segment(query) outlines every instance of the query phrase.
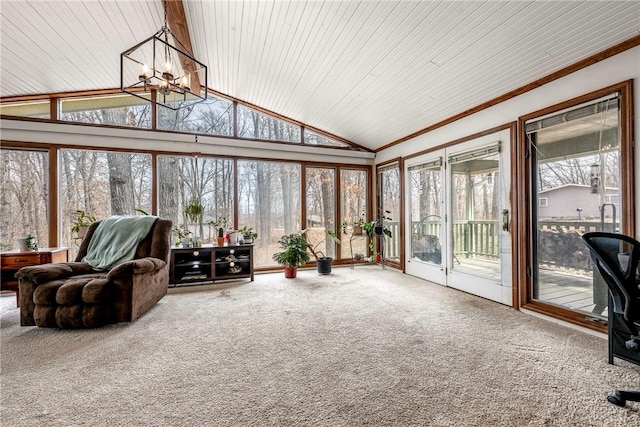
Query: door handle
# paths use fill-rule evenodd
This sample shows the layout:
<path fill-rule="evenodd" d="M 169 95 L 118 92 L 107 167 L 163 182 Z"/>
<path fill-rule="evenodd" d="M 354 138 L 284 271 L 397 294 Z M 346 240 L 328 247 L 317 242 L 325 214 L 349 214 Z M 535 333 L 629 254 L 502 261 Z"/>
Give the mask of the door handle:
<path fill-rule="evenodd" d="M 509 210 L 507 209 L 503 209 L 502 212 L 502 230 L 505 231 L 509 231 Z"/>

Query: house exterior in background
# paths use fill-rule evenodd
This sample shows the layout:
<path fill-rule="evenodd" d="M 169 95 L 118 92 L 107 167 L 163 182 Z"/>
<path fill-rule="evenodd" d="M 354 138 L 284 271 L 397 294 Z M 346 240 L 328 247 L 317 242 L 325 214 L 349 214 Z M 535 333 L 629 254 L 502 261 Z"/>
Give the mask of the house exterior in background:
<path fill-rule="evenodd" d="M 576 184 L 566 184 L 561 186 L 539 192 L 539 199 L 538 199 L 540 219 L 600 219 L 600 198 L 599 194 L 591 194 L 591 186 Z M 604 204 L 614 204 L 616 212 L 619 212 L 619 189 L 608 187 L 605 191 Z M 612 206 L 605 206 L 605 217 L 611 217 L 613 210 Z"/>

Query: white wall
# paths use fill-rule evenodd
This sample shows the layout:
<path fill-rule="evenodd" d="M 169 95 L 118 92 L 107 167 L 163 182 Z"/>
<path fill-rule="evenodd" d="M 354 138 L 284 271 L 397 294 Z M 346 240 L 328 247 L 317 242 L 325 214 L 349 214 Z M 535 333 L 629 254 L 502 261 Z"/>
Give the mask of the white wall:
<path fill-rule="evenodd" d="M 372 165 L 374 153 L 278 143 L 264 142 L 196 135 L 149 131 L 136 129 L 118 129 L 99 127 L 93 127 L 59 123 L 34 122 L 4 119 L 0 120 L 1 138 L 6 141 L 58 144 L 136 150 L 149 150 L 233 156 L 247 158 L 258 158 L 351 164 L 360 165 Z"/>
<path fill-rule="evenodd" d="M 634 141 L 640 141 L 640 46 L 639 46 L 588 67 L 519 96 L 435 130 L 377 153 L 375 160 L 378 164 L 397 157 L 403 157 L 428 148 L 438 146 L 507 123 L 517 121 L 518 117 L 627 80 L 634 79 Z M 640 149 L 635 149 L 636 183 L 640 180 Z M 636 224 L 640 233 L 640 209 L 636 209 Z M 636 184 L 636 201 L 640 199 L 640 190 Z M 506 134 L 502 140 L 509 140 Z"/>

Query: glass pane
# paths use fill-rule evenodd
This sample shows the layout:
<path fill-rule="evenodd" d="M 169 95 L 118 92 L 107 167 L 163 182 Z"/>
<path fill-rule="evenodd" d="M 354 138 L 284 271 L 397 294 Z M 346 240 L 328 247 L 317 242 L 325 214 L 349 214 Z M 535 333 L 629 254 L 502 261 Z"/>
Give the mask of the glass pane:
<path fill-rule="evenodd" d="M 579 237 L 586 231 L 619 231 L 621 222 L 621 208 L 619 196 L 622 192 L 620 174 L 619 127 L 619 112 L 617 98 L 593 106 L 576 108 L 563 114 L 564 119 L 555 125 L 546 127 L 529 135 L 534 163 L 532 181 L 534 187 L 532 197 L 539 202 L 534 207 L 535 229 L 533 298 L 542 301 L 576 311 L 605 318 L 607 314 L 607 287 L 598 273 L 593 273 L 589 254 Z"/>
<path fill-rule="evenodd" d="M 129 95 L 118 95 L 114 96 L 94 97 L 88 98 L 64 99 L 60 100 L 60 108 L 59 119 L 66 121 L 87 123 L 101 125 L 109 125 L 142 128 L 151 128 L 151 103 L 137 97 Z"/>
<path fill-rule="evenodd" d="M 356 170 L 342 169 L 340 175 L 341 197 L 341 212 L 343 215 L 343 221 L 348 224 L 352 224 L 362 218 L 366 220 L 367 206 L 367 195 L 368 175 L 366 170 Z M 340 250 L 341 258 L 349 259 L 358 254 L 364 257 L 367 252 L 367 242 L 362 229 L 356 230 L 351 226 L 347 228 L 346 233 L 340 236 L 341 240 Z"/>
<path fill-rule="evenodd" d="M 277 241 L 284 235 L 301 231 L 301 201 L 300 186 L 301 168 L 300 164 L 257 161 L 238 161 L 238 206 L 239 228 L 250 227 L 256 231 L 258 236 L 254 244 L 254 267 L 277 266 L 272 258 L 273 254 L 280 251 Z"/>
<path fill-rule="evenodd" d="M 438 265 L 442 265 L 442 253 L 443 229 L 441 225 L 442 195 L 442 183 L 441 164 L 412 167 L 409 172 L 409 189 L 411 208 L 411 259 L 429 262 Z"/>
<path fill-rule="evenodd" d="M 49 171 L 48 152 L 43 152 L 1 148 L 0 153 L 0 167 L 2 171 L 0 198 L 0 249 L 4 251 L 18 248 L 17 239 L 24 238 L 29 234 L 36 238 L 36 242 L 39 247 L 49 247 L 49 234 L 48 175 Z"/>
<path fill-rule="evenodd" d="M 238 137 L 267 140 L 301 143 L 301 137 L 300 126 L 294 125 L 258 112 L 238 104 Z"/>
<path fill-rule="evenodd" d="M 321 135 L 317 133 L 305 129 L 304 134 L 305 144 L 314 145 L 318 145 L 336 147 L 344 147 L 348 148 L 350 145 Z"/>
<path fill-rule="evenodd" d="M 44 101 L 25 102 L 17 103 L 8 103 L 0 104 L 0 115 L 9 115 L 22 117 L 50 119 L 50 103 L 48 99 Z"/>
<path fill-rule="evenodd" d="M 159 216 L 173 220 L 174 227 L 180 226 L 189 230 L 191 239 L 194 243 L 211 244 L 216 243 L 217 229 L 221 227 L 225 229 L 233 227 L 234 199 L 233 193 L 234 173 L 233 160 L 204 157 L 170 156 L 158 156 Z M 189 206 L 202 206 L 202 215 L 194 217 Z M 174 244 L 180 244 L 180 238 L 174 234 Z"/>
<path fill-rule="evenodd" d="M 307 187 L 306 192 L 307 214 L 307 239 L 314 247 L 319 256 L 335 257 L 335 243 L 327 236 L 327 231 L 336 231 L 336 223 L 335 219 L 336 209 L 335 187 L 336 175 L 335 169 L 331 168 L 315 168 L 311 167 L 306 169 L 306 183 Z"/>
<path fill-rule="evenodd" d="M 492 278 L 500 278 L 500 199 L 499 153 L 472 156 L 468 160 L 450 164 L 452 176 L 452 194 L 451 207 L 453 226 L 453 269 Z"/>
<path fill-rule="evenodd" d="M 385 216 L 392 219 L 385 222 L 385 226 L 391 231 L 393 237 L 384 239 L 384 251 L 385 259 L 397 262 L 400 261 L 401 248 L 400 229 L 400 208 L 401 204 L 400 179 L 400 170 L 398 164 L 392 168 L 386 167 L 379 175 L 379 179 L 381 208 L 383 212 L 388 212 Z"/>
<path fill-rule="evenodd" d="M 233 136 L 233 104 L 232 102 L 209 95 L 206 101 L 199 102 L 187 107 L 176 110 L 159 106 L 158 109 L 158 129 L 162 129 L 193 133 L 229 136 Z"/>
<path fill-rule="evenodd" d="M 73 260 L 81 241 L 71 230 L 77 211 L 81 210 L 99 220 L 112 215 L 132 215 L 137 213 L 136 208 L 151 213 L 151 155 L 103 152 L 99 151 L 62 149 L 60 153 L 60 194 L 61 244 L 71 248 Z"/>

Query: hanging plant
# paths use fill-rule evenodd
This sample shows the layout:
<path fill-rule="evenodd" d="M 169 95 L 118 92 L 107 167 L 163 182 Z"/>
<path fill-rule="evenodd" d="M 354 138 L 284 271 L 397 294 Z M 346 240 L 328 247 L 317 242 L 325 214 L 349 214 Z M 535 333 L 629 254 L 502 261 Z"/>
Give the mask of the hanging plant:
<path fill-rule="evenodd" d="M 195 224 L 199 224 L 201 221 L 204 214 L 204 208 L 200 201 L 196 199 L 192 199 L 185 207 L 184 214 L 186 218 L 190 223 Z"/>

